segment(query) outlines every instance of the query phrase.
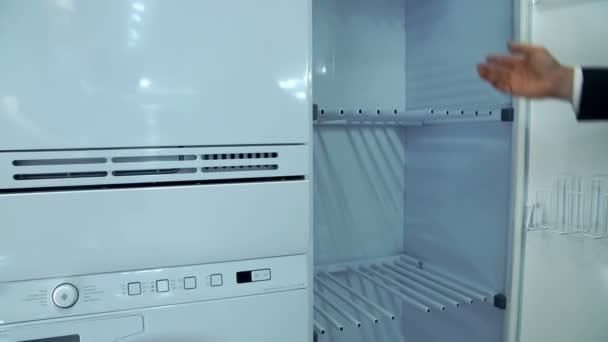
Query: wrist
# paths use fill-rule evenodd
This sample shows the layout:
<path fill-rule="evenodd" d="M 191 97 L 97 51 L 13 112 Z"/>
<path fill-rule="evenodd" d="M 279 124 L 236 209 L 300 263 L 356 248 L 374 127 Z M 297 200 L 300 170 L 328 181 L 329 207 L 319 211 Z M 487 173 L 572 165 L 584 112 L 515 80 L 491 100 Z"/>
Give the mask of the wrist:
<path fill-rule="evenodd" d="M 554 97 L 566 101 L 572 101 L 573 95 L 573 86 L 575 70 L 573 67 L 560 66 L 556 73 L 556 77 L 554 81 L 555 88 L 554 93 Z"/>

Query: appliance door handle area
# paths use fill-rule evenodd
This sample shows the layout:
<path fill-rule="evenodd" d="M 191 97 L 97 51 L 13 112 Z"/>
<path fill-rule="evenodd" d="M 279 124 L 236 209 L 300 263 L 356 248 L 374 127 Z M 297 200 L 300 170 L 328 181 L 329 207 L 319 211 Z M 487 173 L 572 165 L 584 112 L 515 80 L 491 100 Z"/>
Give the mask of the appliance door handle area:
<path fill-rule="evenodd" d="M 74 320 L 34 325 L 24 325 L 20 327 L 10 328 L 5 331 L 0 331 L 0 342 L 114 342 L 138 335 L 144 332 L 143 316 L 137 315 L 116 318 L 98 319 Z"/>

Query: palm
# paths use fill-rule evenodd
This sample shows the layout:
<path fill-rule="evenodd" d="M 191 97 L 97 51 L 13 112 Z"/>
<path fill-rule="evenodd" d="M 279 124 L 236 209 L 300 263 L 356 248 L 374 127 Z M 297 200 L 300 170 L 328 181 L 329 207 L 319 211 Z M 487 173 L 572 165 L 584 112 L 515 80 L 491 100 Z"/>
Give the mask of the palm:
<path fill-rule="evenodd" d="M 562 83 L 568 83 L 562 76 L 565 68 L 545 49 L 532 46 L 516 44 L 510 44 L 509 48 L 513 55 L 506 56 L 491 56 L 487 58 L 486 63 L 478 65 L 478 72 L 481 78 L 492 84 L 497 89 L 511 95 L 536 98 L 551 97 L 567 98 L 568 94 L 567 88 Z"/>
<path fill-rule="evenodd" d="M 550 82 L 539 71 L 543 69 L 543 66 L 539 66 L 524 60 L 508 72 L 509 82 L 509 93 L 519 96 L 534 97 L 541 97 L 546 96 L 545 94 L 550 91 Z"/>

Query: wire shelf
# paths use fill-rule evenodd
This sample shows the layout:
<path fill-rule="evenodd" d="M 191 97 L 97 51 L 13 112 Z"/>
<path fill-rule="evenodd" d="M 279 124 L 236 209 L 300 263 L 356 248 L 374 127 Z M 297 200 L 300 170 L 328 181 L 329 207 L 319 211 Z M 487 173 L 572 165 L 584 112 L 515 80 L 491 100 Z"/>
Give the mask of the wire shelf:
<path fill-rule="evenodd" d="M 409 306 L 421 314 L 426 314 L 451 310 L 460 310 L 463 306 L 478 303 L 495 305 L 494 301 L 495 295 L 491 291 L 483 290 L 426 266 L 416 259 L 404 255 L 398 257 L 362 263 L 329 266 L 317 270 L 315 277 L 314 304 L 314 329 L 318 341 L 323 341 L 323 337 L 329 333 L 342 334 L 354 330 L 382 325 L 384 321 L 395 321 L 398 317 L 398 310 L 389 307 L 380 300 L 378 295 L 362 290 L 366 287 L 374 289 L 374 293 L 386 294 L 395 302 Z"/>
<path fill-rule="evenodd" d="M 439 123 L 473 122 L 486 121 L 501 121 L 508 122 L 513 121 L 514 113 L 513 108 L 509 107 L 482 108 L 470 109 L 434 109 L 412 110 L 389 109 L 385 108 L 367 109 L 358 108 L 352 109 L 334 109 L 324 108 L 314 104 L 313 114 L 313 118 L 316 124 L 383 124 L 404 125 L 406 126 Z"/>

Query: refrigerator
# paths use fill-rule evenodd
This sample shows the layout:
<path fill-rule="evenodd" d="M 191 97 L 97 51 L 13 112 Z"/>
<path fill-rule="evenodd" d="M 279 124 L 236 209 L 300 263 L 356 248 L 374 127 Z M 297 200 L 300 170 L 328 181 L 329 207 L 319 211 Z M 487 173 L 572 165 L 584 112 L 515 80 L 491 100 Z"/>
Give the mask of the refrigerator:
<path fill-rule="evenodd" d="M 251 341 L 408 342 L 567 341 L 579 336 L 593 342 L 604 340 L 606 242 L 598 222 L 603 191 L 605 125 L 579 126 L 569 105 L 514 99 L 494 91 L 476 76 L 475 65 L 489 53 L 506 53 L 507 40 L 545 43 L 568 63 L 603 63 L 604 1 L 548 0 L 352 0 L 244 1 L 147 0 L 113 1 L 59 0 L 31 3 L 14 1 L 0 2 L 5 17 L 0 39 L 9 48 L 1 59 L 0 100 L 0 196 L 4 238 L 0 242 L 0 299 L 19 309 L 0 308 L 0 339 L 50 341 L 84 331 L 81 341 L 145 340 L 242 341 L 246 335 Z M 97 288 L 88 288 L 91 304 L 55 308 L 51 297 L 61 284 L 82 277 L 109 285 L 102 299 Z M 145 275 L 144 298 L 136 294 L 140 275 Z M 569 137 L 555 148 L 554 136 Z M 190 286 L 199 278 L 198 293 Z"/>
<path fill-rule="evenodd" d="M 477 77 L 476 66 L 488 53 L 506 53 L 506 42 L 520 38 L 520 6 L 518 2 L 500 0 L 430 1 L 394 0 L 312 0 L 312 89 L 314 129 L 313 151 L 314 249 L 313 324 L 316 341 L 468 341 L 516 341 L 517 333 L 522 237 L 523 156 L 524 112 L 517 101 L 495 91 Z"/>

